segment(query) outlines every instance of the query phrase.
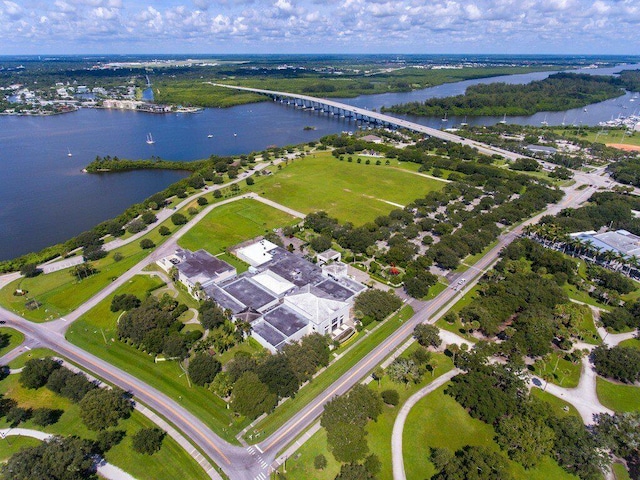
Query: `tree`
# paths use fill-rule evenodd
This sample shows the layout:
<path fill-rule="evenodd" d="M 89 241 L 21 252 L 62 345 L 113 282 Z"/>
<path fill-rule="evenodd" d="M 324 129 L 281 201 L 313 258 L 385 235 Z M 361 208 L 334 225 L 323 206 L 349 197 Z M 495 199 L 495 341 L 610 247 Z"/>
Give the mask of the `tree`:
<path fill-rule="evenodd" d="M 11 407 L 6 414 L 6 421 L 10 426 L 11 428 L 15 428 L 21 423 L 27 420 L 31 417 L 31 410 L 17 406 Z"/>
<path fill-rule="evenodd" d="M 354 305 L 354 309 L 361 311 L 363 315 L 371 317 L 375 320 L 380 321 L 384 319 L 394 311 L 398 309 L 402 304 L 402 300 L 393 293 L 375 289 L 371 289 L 363 292 L 357 296 Z"/>
<path fill-rule="evenodd" d="M 356 463 L 347 463 L 342 465 L 339 474 L 335 478 L 335 480 L 373 480 L 375 477 L 369 473 L 364 465 Z"/>
<path fill-rule="evenodd" d="M 32 359 L 27 361 L 20 375 L 19 382 L 23 387 L 31 389 L 36 389 L 45 385 L 53 371 L 60 368 L 61 366 L 58 362 L 48 357 L 41 359 Z"/>
<path fill-rule="evenodd" d="M 119 444 L 126 434 L 126 432 L 122 430 L 104 430 L 97 433 L 96 447 L 101 454 L 103 455 L 115 446 Z"/>
<path fill-rule="evenodd" d="M 24 265 L 23 265 L 21 269 L 20 268 L 20 273 L 24 276 L 28 278 L 37 276 L 43 272 L 43 270 L 39 268 L 38 267 L 36 263 L 29 263 Z"/>
<path fill-rule="evenodd" d="M 149 225 L 156 222 L 158 220 L 157 219 L 156 215 L 151 212 L 147 211 L 148 212 L 144 212 L 141 216 L 141 219 L 145 225 Z"/>
<path fill-rule="evenodd" d="M 267 385 L 272 393 L 275 393 L 279 398 L 290 397 L 294 397 L 299 388 L 299 384 L 296 375 L 291 367 L 287 357 L 283 354 L 276 354 L 268 357 L 260 364 L 258 365 L 257 372 L 260 381 Z"/>
<path fill-rule="evenodd" d="M 159 232 L 161 236 L 167 236 L 171 234 L 171 232 L 167 226 L 163 225 L 159 227 Z"/>
<path fill-rule="evenodd" d="M 133 409 L 132 401 L 125 396 L 125 392 L 118 388 L 109 389 L 103 388 L 99 388 L 91 391 L 86 394 L 79 404 L 80 410 L 80 416 L 85 425 L 91 430 L 97 431 L 116 426 L 120 420 L 128 417 Z"/>
<path fill-rule="evenodd" d="M 549 422 L 549 426 L 554 430 L 555 436 L 553 455 L 558 463 L 567 471 L 575 474 L 582 479 L 589 480 L 602 479 L 602 472 L 608 463 L 608 459 L 601 450 L 594 437 L 587 429 L 579 418 L 572 416 L 566 417 L 556 417 L 553 422 Z"/>
<path fill-rule="evenodd" d="M 251 419 L 253 419 L 264 413 L 270 412 L 277 405 L 277 395 L 270 392 L 268 386 L 261 382 L 257 374 L 253 372 L 246 372 L 235 382 L 233 390 L 231 404 L 235 411 Z"/>
<path fill-rule="evenodd" d="M 332 238 L 327 235 L 319 235 L 312 238 L 310 242 L 311 248 L 316 252 L 322 252 L 331 248 L 332 244 Z"/>
<path fill-rule="evenodd" d="M 135 295 L 131 294 L 121 294 L 119 295 L 115 295 L 112 299 L 110 309 L 112 312 L 125 311 L 140 307 L 141 302 Z"/>
<path fill-rule="evenodd" d="M 201 325 L 207 330 L 213 329 L 225 323 L 228 318 L 223 309 L 217 305 L 213 300 L 205 300 L 200 303 L 199 312 L 199 317 Z"/>
<path fill-rule="evenodd" d="M 605 448 L 609 449 L 615 456 L 626 459 L 628 465 L 633 466 L 637 469 L 640 465 L 640 411 L 631 412 L 617 413 L 613 415 L 605 414 L 598 414 L 596 417 L 596 424 L 595 431 L 597 443 Z"/>
<path fill-rule="evenodd" d="M 440 472 L 431 478 L 438 480 L 508 480 L 514 478 L 509 471 L 509 466 L 505 458 L 500 454 L 490 450 L 486 447 L 468 446 L 460 450 L 456 451 L 454 456 L 445 464 Z"/>
<path fill-rule="evenodd" d="M 324 470 L 327 466 L 328 463 L 326 457 L 322 454 L 318 454 L 314 459 L 314 468 L 317 470 Z"/>
<path fill-rule="evenodd" d="M 179 213 L 176 213 L 171 216 L 171 220 L 173 224 L 177 226 L 186 224 L 187 223 L 187 219 L 184 215 Z"/>
<path fill-rule="evenodd" d="M 356 427 L 347 423 L 340 423 L 327 430 L 327 442 L 330 450 L 338 462 L 355 462 L 364 458 L 369 451 L 366 439 L 367 431 L 362 427 Z"/>
<path fill-rule="evenodd" d="M 598 374 L 628 383 L 633 383 L 640 380 L 640 350 L 633 347 L 616 346 L 609 349 L 606 345 L 602 345 L 595 348 L 592 353 L 593 360 L 595 368 Z"/>
<path fill-rule="evenodd" d="M 136 234 L 145 230 L 146 226 L 145 222 L 140 219 L 134 219 L 129 223 L 127 227 L 127 231 L 132 234 Z"/>
<path fill-rule="evenodd" d="M 255 182 L 253 178 L 251 177 L 247 177 L 246 180 L 246 184 L 249 186 L 254 185 Z"/>
<path fill-rule="evenodd" d="M 54 437 L 37 446 L 25 448 L 11 456 L 7 462 L 2 468 L 2 478 L 8 480 L 42 479 L 53 480 L 96 480 L 96 476 L 91 442 L 73 436 L 71 437 Z"/>
<path fill-rule="evenodd" d="M 411 382 L 416 383 L 420 381 L 421 377 L 421 373 L 419 367 L 413 360 L 402 357 L 397 357 L 386 369 L 387 374 L 392 381 L 396 383 L 408 385 Z"/>
<path fill-rule="evenodd" d="M 142 239 L 139 244 L 140 246 L 143 250 L 148 249 L 154 248 L 156 246 L 154 242 L 150 239 L 147 238 L 143 239 Z"/>
<path fill-rule="evenodd" d="M 421 346 L 425 347 L 429 347 L 431 346 L 437 348 L 441 345 L 442 341 L 439 334 L 439 330 L 436 326 L 422 323 L 416 326 L 414 330 L 413 335 L 416 340 Z"/>
<path fill-rule="evenodd" d="M 506 418 L 499 421 L 496 429 L 497 435 L 496 440 L 504 450 L 506 450 L 510 458 L 517 462 L 522 464 L 527 469 L 537 465 L 540 460 L 552 450 L 554 444 L 555 434 L 548 426 L 534 418 L 521 415 L 514 415 Z"/>
<path fill-rule="evenodd" d="M 54 424 L 58 421 L 60 417 L 64 412 L 63 410 L 46 408 L 42 407 L 44 408 L 39 408 L 32 411 L 31 419 L 35 425 L 43 427 Z"/>
<path fill-rule="evenodd" d="M 135 451 L 142 454 L 151 455 L 155 453 L 161 449 L 162 443 L 166 434 L 167 433 L 156 427 L 151 428 L 143 428 L 133 435 L 132 440 L 132 446 Z"/>
<path fill-rule="evenodd" d="M 383 400 L 385 404 L 389 405 L 396 406 L 399 404 L 399 394 L 396 390 L 390 389 L 388 390 L 384 390 L 381 394 L 382 400 Z"/>
<path fill-rule="evenodd" d="M 199 197 L 198 197 L 197 201 L 198 205 L 203 206 L 207 205 L 208 204 L 208 200 L 203 196 Z"/>
<path fill-rule="evenodd" d="M 219 361 L 210 355 L 205 353 L 200 353 L 190 360 L 188 370 L 189 376 L 196 385 L 203 386 L 212 382 L 221 369 L 221 365 Z"/>

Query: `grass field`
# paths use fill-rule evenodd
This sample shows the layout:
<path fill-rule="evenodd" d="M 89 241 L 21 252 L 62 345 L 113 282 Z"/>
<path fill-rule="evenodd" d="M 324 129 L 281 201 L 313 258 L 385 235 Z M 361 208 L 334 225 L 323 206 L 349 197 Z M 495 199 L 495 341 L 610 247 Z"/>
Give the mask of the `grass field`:
<path fill-rule="evenodd" d="M 136 454 L 131 447 L 131 436 L 140 429 L 153 426 L 152 422 L 138 412 L 134 412 L 129 419 L 121 421 L 117 428 L 126 431 L 127 435 L 122 442 L 106 454 L 107 460 L 139 479 L 158 480 L 162 479 L 171 480 L 177 478 L 202 479 L 209 478 L 195 461 L 170 437 L 165 437 L 161 450 L 152 456 Z M 79 407 L 68 400 L 57 395 L 43 387 L 37 390 L 25 390 L 18 382 L 18 375 L 12 375 L 0 382 L 0 393 L 17 401 L 20 406 L 34 408 L 44 407 L 65 410 L 57 423 L 44 428 L 33 425 L 30 420 L 19 426 L 62 435 L 77 435 L 83 438 L 95 439 L 97 433 L 89 431 L 79 419 Z M 0 429 L 8 426 L 3 418 L 0 422 Z M 0 457 L 4 456 L 4 449 L 0 447 Z M 13 437 L 9 440 L 13 443 Z"/>
<path fill-rule="evenodd" d="M 632 339 L 625 340 L 619 343 L 619 346 L 628 347 L 632 347 L 638 349 L 640 349 L 640 339 L 636 338 L 632 338 Z"/>
<path fill-rule="evenodd" d="M 581 418 L 579 413 L 575 407 L 567 402 L 539 388 L 532 388 L 531 391 L 532 396 L 534 396 L 550 404 L 555 415 L 560 417 L 572 415 Z"/>
<path fill-rule="evenodd" d="M 618 463 L 614 463 L 612 466 L 613 471 L 615 480 L 632 480 L 628 472 L 623 464 Z"/>
<path fill-rule="evenodd" d="M 411 395 L 430 383 L 436 378 L 452 368 L 452 361 L 443 354 L 435 354 L 433 357 L 435 370 L 433 377 L 429 372 L 425 375 L 420 383 L 411 385 L 407 388 L 392 382 L 385 376 L 379 384 L 373 380 L 368 386 L 377 393 L 389 389 L 394 389 L 399 393 L 400 403 L 397 407 L 384 406 L 382 413 L 375 422 L 370 422 L 367 426 L 367 440 L 370 452 L 377 455 L 382 464 L 381 472 L 375 477 L 379 480 L 392 480 L 391 437 L 394 422 L 401 407 Z M 310 438 L 287 463 L 287 478 L 293 480 L 305 480 L 313 478 L 319 480 L 332 480 L 339 471 L 340 467 L 328 450 L 326 439 L 326 431 L 322 429 Z M 320 453 L 324 454 L 328 461 L 328 467 L 322 471 L 315 470 L 313 463 L 315 456 Z M 415 345 L 402 355 L 408 355 Z"/>
<path fill-rule="evenodd" d="M 5 462 L 14 454 L 25 448 L 36 446 L 41 442 L 35 438 L 16 436 L 9 436 L 0 441 L 0 463 Z"/>
<path fill-rule="evenodd" d="M 120 313 L 112 313 L 109 308 L 113 294 L 132 293 L 142 298 L 146 292 L 162 284 L 162 280 L 146 275 L 137 275 L 74 323 L 67 332 L 67 339 L 71 342 L 122 369 L 161 391 L 188 409 L 226 440 L 236 442 L 234 435 L 243 428 L 246 422 L 232 417 L 231 411 L 226 409 L 226 403 L 214 394 L 204 388 L 189 384 L 179 364 L 172 361 L 155 363 L 153 357 L 123 342 L 117 341 L 116 322 Z"/>
<path fill-rule="evenodd" d="M 494 441 L 495 432 L 492 426 L 471 417 L 455 400 L 444 393 L 445 386 L 441 388 L 419 401 L 409 414 L 405 426 L 403 438 L 403 449 L 405 461 L 405 468 L 408 480 L 422 480 L 430 477 L 435 473 L 435 469 L 428 459 L 431 447 L 444 447 L 455 450 L 467 445 L 482 445 L 498 451 L 499 447 Z M 549 457 L 545 457 L 537 467 L 527 470 L 517 463 L 509 461 L 511 472 L 516 479 L 541 480 L 552 479 L 556 480 L 577 478 L 565 472 Z"/>
<path fill-rule="evenodd" d="M 11 328 L 5 327 L 0 327 L 0 339 L 2 339 L 2 342 L 0 342 L 0 356 L 2 356 L 15 348 L 19 345 L 24 341 L 24 335 L 20 332 Z"/>
<path fill-rule="evenodd" d="M 564 359 L 564 352 L 553 352 L 545 363 L 539 360 L 534 364 L 534 373 L 542 378 L 545 373 L 552 377 L 550 382 L 562 387 L 569 388 L 577 387 L 580 378 L 581 370 L 581 363 L 574 364 L 569 361 Z"/>
<path fill-rule="evenodd" d="M 601 403 L 608 408 L 617 412 L 621 412 L 640 411 L 640 387 L 629 385 L 615 384 L 599 377 L 597 377 L 596 389 L 598 397 Z"/>
<path fill-rule="evenodd" d="M 386 202 L 391 202 L 403 206 L 431 191 L 441 189 L 446 183 L 416 175 L 404 170 L 383 165 L 377 166 L 337 160 L 327 152 L 317 152 L 303 159 L 296 160 L 272 176 L 260 177 L 252 189 L 263 196 L 304 213 L 322 210 L 344 222 L 349 221 L 357 225 L 373 220 L 378 216 L 388 214 L 391 210 L 400 207 Z"/>
<path fill-rule="evenodd" d="M 213 210 L 179 240 L 180 246 L 192 250 L 204 249 L 214 255 L 225 252 L 225 249 L 247 240 L 266 233 L 274 228 L 296 223 L 300 220 L 279 210 L 254 200 L 246 199 L 223 205 Z"/>
<path fill-rule="evenodd" d="M 622 128 L 618 129 L 600 129 L 588 130 L 582 129 L 580 136 L 576 135 L 576 128 L 568 128 L 566 129 L 554 129 L 554 132 L 563 135 L 570 137 L 577 137 L 581 140 L 585 140 L 591 142 L 596 142 L 606 144 L 622 144 L 640 146 L 640 135 L 636 131 L 631 135 L 625 135 L 626 129 Z"/>

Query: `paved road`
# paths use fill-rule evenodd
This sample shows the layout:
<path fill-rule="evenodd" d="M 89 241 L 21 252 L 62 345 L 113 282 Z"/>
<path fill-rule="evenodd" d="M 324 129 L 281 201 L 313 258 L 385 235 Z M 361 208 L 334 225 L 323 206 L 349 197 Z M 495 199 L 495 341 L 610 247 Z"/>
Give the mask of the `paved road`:
<path fill-rule="evenodd" d="M 392 454 L 393 480 L 406 480 L 406 477 L 403 458 L 403 431 L 407 416 L 415 404 L 421 399 L 446 383 L 461 372 L 461 370 L 454 369 L 442 375 L 410 397 L 404 404 L 400 410 L 395 420 L 392 433 L 391 446 Z"/>

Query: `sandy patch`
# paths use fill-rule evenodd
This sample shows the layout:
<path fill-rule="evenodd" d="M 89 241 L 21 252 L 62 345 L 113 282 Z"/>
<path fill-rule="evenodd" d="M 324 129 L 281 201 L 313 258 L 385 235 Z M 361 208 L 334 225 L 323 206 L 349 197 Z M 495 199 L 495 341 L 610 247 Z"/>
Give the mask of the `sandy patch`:
<path fill-rule="evenodd" d="M 627 151 L 640 151 L 640 146 L 631 145 L 625 144 L 611 143 L 607 143 L 606 146 L 615 148 Z"/>

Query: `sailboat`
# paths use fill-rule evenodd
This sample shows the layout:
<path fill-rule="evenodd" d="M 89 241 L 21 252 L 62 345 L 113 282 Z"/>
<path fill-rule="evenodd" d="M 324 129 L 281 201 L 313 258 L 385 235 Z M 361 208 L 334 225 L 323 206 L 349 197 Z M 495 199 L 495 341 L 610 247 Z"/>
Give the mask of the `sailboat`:
<path fill-rule="evenodd" d="M 465 115 L 463 123 L 462 121 L 460 125 L 461 126 L 465 127 L 468 126 L 467 119 L 467 115 L 466 117 Z"/>
<path fill-rule="evenodd" d="M 154 141 L 151 133 L 148 133 L 146 141 L 147 144 L 151 145 L 155 143 L 155 141 Z"/>
<path fill-rule="evenodd" d="M 442 122 L 446 122 L 448 121 L 447 114 L 446 112 L 444 116 L 441 120 Z"/>
<path fill-rule="evenodd" d="M 506 124 L 507 122 L 506 118 L 506 114 L 504 114 L 503 119 L 500 121 L 498 122 L 501 124 Z"/>
<path fill-rule="evenodd" d="M 547 117 L 547 115 L 545 115 L 544 119 L 541 123 L 542 126 L 548 126 Z"/>
<path fill-rule="evenodd" d="M 69 148 L 68 147 L 68 152 L 67 156 L 70 157 L 74 156 L 71 154 L 73 153 L 71 153 Z"/>
<path fill-rule="evenodd" d="M 566 112 L 563 117 L 562 124 L 561 122 L 562 126 L 565 126 L 566 114 Z"/>
<path fill-rule="evenodd" d="M 207 138 L 213 138 L 213 134 L 209 134 L 208 133 Z"/>

